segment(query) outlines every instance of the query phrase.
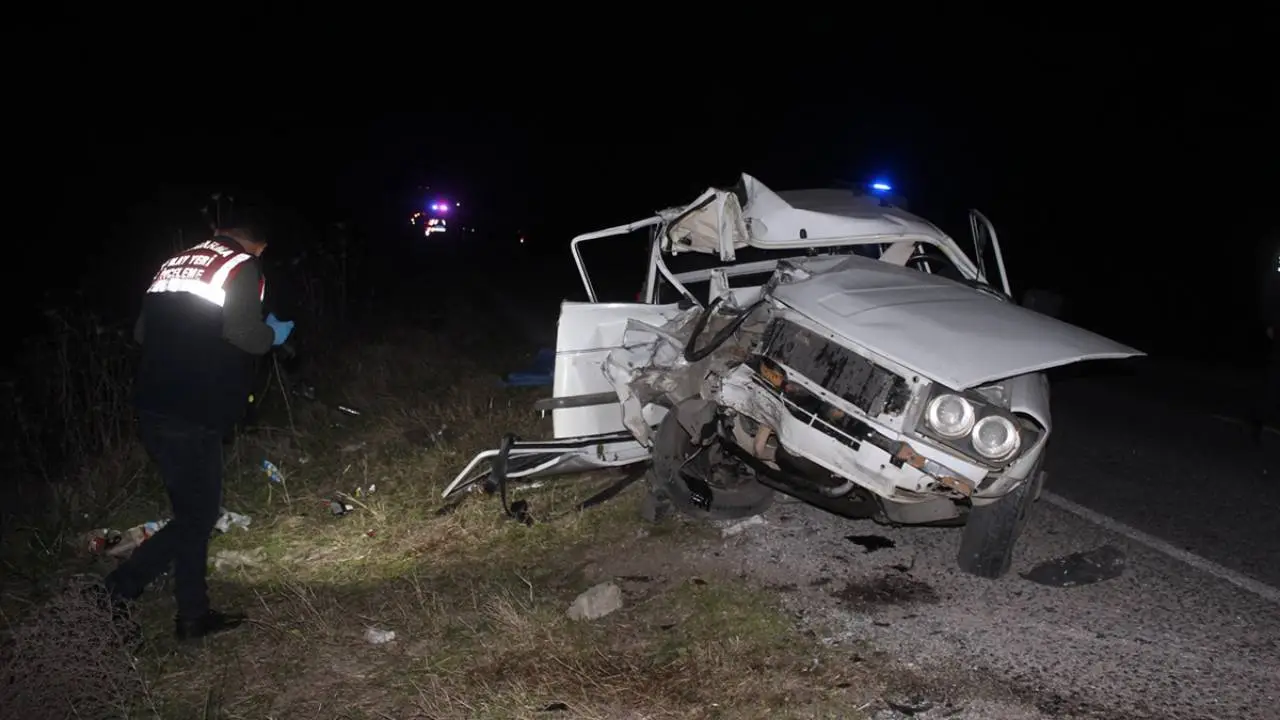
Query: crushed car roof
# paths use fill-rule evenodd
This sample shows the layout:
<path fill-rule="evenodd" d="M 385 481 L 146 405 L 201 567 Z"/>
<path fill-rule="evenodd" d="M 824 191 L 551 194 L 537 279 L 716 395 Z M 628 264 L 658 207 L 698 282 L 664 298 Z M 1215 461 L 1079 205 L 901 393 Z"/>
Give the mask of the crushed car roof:
<path fill-rule="evenodd" d="M 848 189 L 808 189 L 773 191 L 751 175 L 743 173 L 736 187 L 709 191 L 692 204 L 664 209 L 657 214 L 669 222 L 686 213 L 714 192 L 735 196 L 747 222 L 750 245 L 760 247 L 775 245 L 795 245 L 797 241 L 806 240 L 815 244 L 834 239 L 881 238 L 891 241 L 894 237 L 921 236 L 936 238 L 950 238 L 932 222 L 894 205 L 883 203 L 879 197 L 860 194 Z"/>
<path fill-rule="evenodd" d="M 775 192 L 745 174 L 742 180 L 748 190 L 748 203 L 744 208 L 753 241 L 764 243 L 790 241 L 800 237 L 802 229 L 810 239 L 842 237 L 922 235 L 932 237 L 947 237 L 936 225 L 901 208 L 881 203 L 878 197 L 857 194 L 851 191 L 835 189 L 816 189 Z"/>

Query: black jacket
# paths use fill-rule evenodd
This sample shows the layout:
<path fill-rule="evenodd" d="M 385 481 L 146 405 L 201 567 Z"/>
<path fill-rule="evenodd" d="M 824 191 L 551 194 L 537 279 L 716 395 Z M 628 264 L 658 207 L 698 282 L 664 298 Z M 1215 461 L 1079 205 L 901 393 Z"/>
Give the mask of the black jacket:
<path fill-rule="evenodd" d="M 222 288 L 226 292 L 221 306 L 190 292 L 147 292 L 135 329 L 135 339 L 143 346 L 135 394 L 136 408 L 189 422 L 223 433 L 229 432 L 244 413 L 252 385 L 254 357 L 266 354 L 271 349 L 275 333 L 263 322 L 260 292 L 261 268 L 257 258 L 240 263 Z M 243 252 L 236 242 L 227 238 L 215 238 L 224 248 Z"/>

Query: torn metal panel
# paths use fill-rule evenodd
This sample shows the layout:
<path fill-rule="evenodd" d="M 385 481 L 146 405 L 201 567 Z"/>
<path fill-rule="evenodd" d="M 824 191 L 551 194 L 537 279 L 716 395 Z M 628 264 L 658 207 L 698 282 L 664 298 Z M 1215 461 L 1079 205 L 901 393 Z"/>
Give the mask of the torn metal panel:
<path fill-rule="evenodd" d="M 649 450 L 641 445 L 630 433 L 625 432 L 545 441 L 516 441 L 509 451 L 507 478 L 524 479 L 553 475 L 565 475 L 606 468 L 620 467 L 646 461 L 649 457 Z M 442 497 L 447 497 L 473 486 L 490 475 L 488 465 L 500 454 L 497 448 L 478 453 L 442 492 Z"/>
<path fill-rule="evenodd" d="M 971 496 L 976 486 L 975 482 L 961 476 L 955 471 L 946 466 L 919 453 L 908 442 L 901 442 L 892 457 L 891 462 L 898 465 L 906 464 L 932 476 L 942 485 L 955 491 L 966 497 Z"/>
<path fill-rule="evenodd" d="M 769 310 L 761 305 L 726 341 L 704 357 L 693 361 L 686 359 L 686 350 L 705 308 L 692 308 L 664 325 L 658 326 L 639 321 L 630 321 L 624 333 L 623 346 L 611 352 L 606 359 L 602 369 L 617 391 L 622 408 L 623 424 L 644 445 L 652 445 L 651 424 L 644 411 L 647 406 L 675 407 L 684 400 L 697 397 L 714 400 L 718 379 L 748 359 L 752 347 L 759 342 Z M 700 349 L 733 323 L 745 309 L 739 308 L 730 295 L 726 301 L 710 310 L 712 314 L 699 336 L 696 345 Z"/>
<path fill-rule="evenodd" d="M 718 254 L 723 262 L 735 261 L 735 249 L 748 246 L 748 229 L 738 199 L 733 193 L 710 188 L 683 210 L 669 219 L 663 237 L 662 250 L 667 253 L 694 252 Z"/>
<path fill-rule="evenodd" d="M 900 502 L 918 502 L 937 492 L 952 492 L 952 488 L 924 469 L 943 469 L 942 475 L 961 479 L 975 486 L 987 473 L 986 469 L 974 463 L 947 458 L 948 466 L 929 457 L 930 464 L 894 461 L 900 443 L 898 439 L 877 431 L 878 438 L 852 436 L 831 423 L 792 403 L 763 385 L 749 367 L 742 366 L 728 376 L 721 387 L 720 403 L 773 429 L 780 444 L 793 454 L 804 458 L 885 498 Z M 904 495 L 903 491 L 920 495 Z"/>
<path fill-rule="evenodd" d="M 906 379 L 875 363 L 850 349 L 784 318 L 774 318 L 767 327 L 759 353 L 764 357 L 781 363 L 873 417 L 883 414 L 896 415 L 902 413 L 911 397 L 911 388 Z"/>

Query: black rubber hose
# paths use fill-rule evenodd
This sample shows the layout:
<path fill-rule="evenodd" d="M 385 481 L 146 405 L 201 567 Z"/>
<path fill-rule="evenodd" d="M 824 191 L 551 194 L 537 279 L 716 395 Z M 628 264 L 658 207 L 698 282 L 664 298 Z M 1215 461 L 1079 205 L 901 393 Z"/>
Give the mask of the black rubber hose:
<path fill-rule="evenodd" d="M 706 347 L 699 349 L 694 349 L 698 339 L 704 331 L 711 316 L 726 296 L 722 295 L 711 302 L 697 320 L 684 349 L 684 359 L 689 362 L 696 362 L 708 356 L 726 342 L 733 333 L 737 331 L 755 309 L 764 303 L 764 299 L 759 300 L 738 313 L 734 319 L 714 336 Z"/>
<path fill-rule="evenodd" d="M 508 505 L 507 483 L 508 461 L 511 448 L 518 439 L 514 434 L 508 433 L 502 438 L 498 453 L 491 463 L 491 475 L 495 478 L 504 511 L 508 517 L 528 525 L 532 525 L 532 518 L 528 515 L 528 502 L 521 500 Z"/>

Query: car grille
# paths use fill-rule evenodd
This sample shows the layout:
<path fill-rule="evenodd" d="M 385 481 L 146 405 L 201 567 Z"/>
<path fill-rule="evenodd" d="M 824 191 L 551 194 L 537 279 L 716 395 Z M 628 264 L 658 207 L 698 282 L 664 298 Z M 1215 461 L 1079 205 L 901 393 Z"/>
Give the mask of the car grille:
<path fill-rule="evenodd" d="M 910 388 L 905 379 L 848 349 L 788 320 L 774 319 L 765 330 L 760 353 L 764 357 L 782 364 L 873 417 L 883 414 L 896 415 L 903 411 L 910 397 Z"/>

